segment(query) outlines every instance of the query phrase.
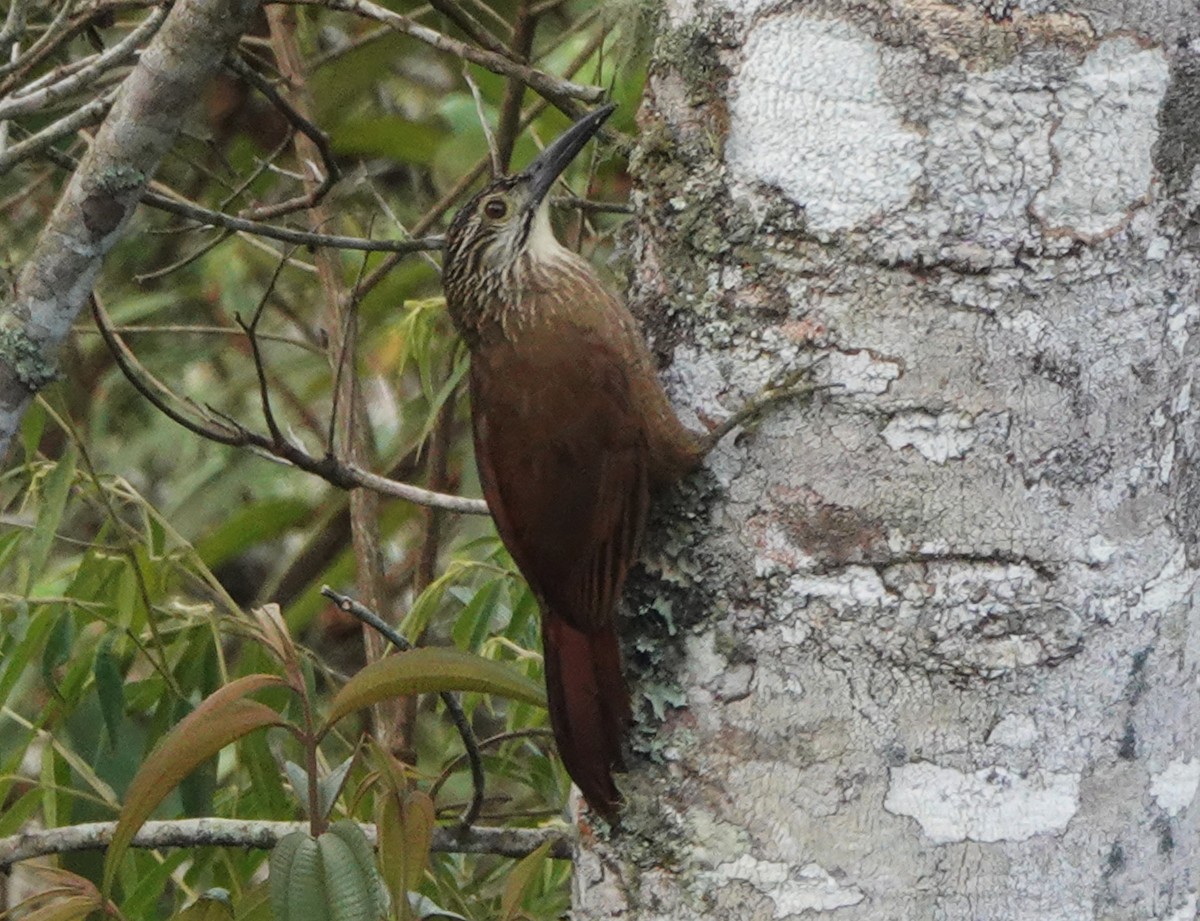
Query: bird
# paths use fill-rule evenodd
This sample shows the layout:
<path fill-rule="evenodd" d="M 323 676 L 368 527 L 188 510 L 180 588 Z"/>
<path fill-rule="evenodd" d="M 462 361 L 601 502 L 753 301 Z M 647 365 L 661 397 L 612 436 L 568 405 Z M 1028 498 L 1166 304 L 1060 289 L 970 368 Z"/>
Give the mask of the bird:
<path fill-rule="evenodd" d="M 623 741 L 633 713 L 622 669 L 615 614 L 626 578 L 640 551 L 651 494 L 696 470 L 714 441 L 764 401 L 703 437 L 680 422 L 660 382 L 640 327 L 623 301 L 611 292 L 586 260 L 560 243 L 551 226 L 547 193 L 615 109 L 610 103 L 580 118 L 521 172 L 493 179 L 458 211 L 447 230 L 442 279 L 449 316 L 470 353 L 469 388 L 475 455 L 482 491 L 501 539 L 540 607 L 547 699 L 552 730 L 563 765 L 593 811 L 613 822 L 623 802 L 612 773 L 624 770 Z"/>

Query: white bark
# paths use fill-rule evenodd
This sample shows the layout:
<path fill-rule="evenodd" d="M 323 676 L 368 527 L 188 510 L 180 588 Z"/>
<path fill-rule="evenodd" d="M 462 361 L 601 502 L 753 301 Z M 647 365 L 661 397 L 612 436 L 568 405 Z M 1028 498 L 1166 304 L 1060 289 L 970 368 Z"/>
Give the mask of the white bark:
<path fill-rule="evenodd" d="M 644 747 L 659 756 L 630 775 L 628 829 L 611 841 L 586 839 L 575 886 L 577 919 L 810 918 L 827 911 L 851 919 L 1195 919 L 1200 885 L 1200 617 L 1195 604 L 1200 553 L 1200 447 L 1192 421 L 1200 322 L 1198 11 L 1193 5 L 1034 3 L 1006 18 L 1002 3 L 790 4 L 671 0 L 651 75 L 637 169 L 642 185 L 634 289 L 658 346 L 674 358 L 668 374 L 681 409 L 715 420 L 809 352 L 826 355 L 818 374 L 841 389 L 772 414 L 753 435 L 723 444 L 663 517 L 643 581 L 631 590 L 630 658 L 646 698 L 680 702 L 660 722 L 644 707 Z"/>

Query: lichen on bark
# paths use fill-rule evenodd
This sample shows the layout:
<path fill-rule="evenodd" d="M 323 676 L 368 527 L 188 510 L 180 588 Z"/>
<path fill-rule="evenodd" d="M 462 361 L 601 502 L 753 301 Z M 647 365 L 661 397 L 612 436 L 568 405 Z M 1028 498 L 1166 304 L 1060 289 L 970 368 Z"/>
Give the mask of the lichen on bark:
<path fill-rule="evenodd" d="M 1190 93 L 1189 47 L 1165 40 L 1179 22 L 1138 23 L 1133 2 L 1089 19 L 1082 9 L 977 11 L 945 4 L 787 6 L 680 1 L 668 4 L 642 113 L 643 143 L 634 159 L 640 220 L 631 244 L 631 297 L 657 348 L 682 416 L 696 427 L 715 422 L 776 374 L 813 357 L 827 393 L 774 411 L 756 431 L 725 442 L 659 514 L 642 573 L 631 582 L 628 649 L 640 686 L 680 705 L 642 711 L 640 733 L 653 741 L 629 781 L 633 833 L 588 845 L 580 858 L 576 908 L 579 918 L 782 918 L 836 909 L 840 918 L 1183 918 L 1194 912 L 1200 743 L 1200 615 L 1195 606 L 1196 441 L 1191 429 L 1200 275 L 1190 220 L 1197 203 L 1195 164 L 1180 152 L 1179 101 Z M 655 867 L 645 837 L 669 836 L 669 859 Z"/>

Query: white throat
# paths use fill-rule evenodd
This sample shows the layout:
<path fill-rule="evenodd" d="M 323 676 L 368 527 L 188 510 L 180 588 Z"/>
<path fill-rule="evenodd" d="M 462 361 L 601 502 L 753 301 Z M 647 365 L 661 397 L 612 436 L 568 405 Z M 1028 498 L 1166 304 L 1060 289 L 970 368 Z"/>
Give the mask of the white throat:
<path fill-rule="evenodd" d="M 558 261 L 565 255 L 569 255 L 569 251 L 557 240 L 551 224 L 548 200 L 543 199 L 536 211 L 526 244 L 526 251 L 537 261 L 551 262 Z"/>

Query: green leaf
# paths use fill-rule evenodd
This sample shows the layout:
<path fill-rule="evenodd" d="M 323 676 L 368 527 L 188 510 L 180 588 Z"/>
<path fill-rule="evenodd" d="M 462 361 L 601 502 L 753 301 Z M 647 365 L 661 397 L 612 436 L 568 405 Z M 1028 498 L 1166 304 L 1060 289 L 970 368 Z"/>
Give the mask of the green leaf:
<path fill-rule="evenodd" d="M 522 902 L 533 880 L 541 870 L 552 843 L 547 841 L 521 860 L 510 874 L 501 899 L 501 910 L 497 921 L 515 921 L 520 912 Z"/>
<path fill-rule="evenodd" d="M 386 896 L 376 867 L 372 848 L 357 824 L 348 820 L 342 820 L 332 825 L 318 840 L 325 877 L 327 895 L 332 921 L 375 921 L 383 916 L 386 910 Z"/>
<path fill-rule="evenodd" d="M 321 818 L 327 818 L 330 814 L 345 783 L 351 768 L 356 758 L 356 753 L 348 757 L 336 768 L 318 781 L 318 798 Z"/>
<path fill-rule="evenodd" d="M 58 616 L 46 641 L 41 662 L 41 670 L 44 682 L 57 696 L 62 697 L 58 687 L 58 683 L 55 673 L 56 669 L 68 661 L 71 655 L 75 637 L 74 622 L 73 617 L 65 611 Z"/>
<path fill-rule="evenodd" d="M 44 408 L 35 400 L 28 408 L 21 422 L 21 437 L 27 463 L 34 459 L 40 444 L 46 421 L 46 414 Z"/>
<path fill-rule="evenodd" d="M 107 731 L 110 750 L 115 750 L 118 742 L 119 731 L 125 712 L 124 682 L 117 656 L 112 652 L 113 638 L 110 634 L 101 643 L 93 664 L 93 674 L 101 711 Z"/>
<path fill-rule="evenodd" d="M 403 864 L 406 890 L 417 890 L 429 860 L 436 821 L 436 813 L 433 801 L 425 791 L 413 790 L 404 799 L 402 812 L 404 857 Z"/>
<path fill-rule="evenodd" d="M 223 517 L 218 527 L 195 544 L 195 551 L 208 568 L 216 567 L 249 548 L 281 536 L 289 529 L 313 517 L 313 509 L 310 503 L 294 498 L 268 498 L 241 506 L 229 515 Z"/>
<path fill-rule="evenodd" d="M 237 679 L 211 695 L 167 734 L 143 764 L 126 791 L 124 805 L 105 860 L 104 893 L 110 892 L 118 865 L 134 835 L 166 795 L 197 767 L 232 742 L 254 730 L 285 723 L 279 713 L 263 704 L 245 698 L 249 694 L 267 687 L 286 687 L 286 683 L 276 675 L 256 674 Z"/>
<path fill-rule="evenodd" d="M 41 502 L 32 538 L 27 549 L 28 571 L 25 593 L 29 594 L 44 568 L 64 512 L 70 487 L 74 480 L 77 460 L 77 452 L 74 446 L 69 444 L 62 457 L 47 476 L 42 491 Z"/>
<path fill-rule="evenodd" d="M 331 131 L 330 138 L 335 153 L 345 156 L 381 157 L 401 162 L 420 164 L 430 164 L 447 134 L 446 130 L 432 124 L 415 122 L 395 116 L 352 117 L 343 121 Z"/>
<path fill-rule="evenodd" d="M 0 838 L 18 833 L 22 828 L 26 820 L 32 816 L 41 805 L 45 792 L 41 786 L 35 786 L 22 795 L 14 802 L 6 805 L 0 813 Z"/>
<path fill-rule="evenodd" d="M 442 908 L 426 896 L 416 892 L 409 892 L 408 897 L 410 908 L 416 918 L 426 921 L 426 919 L 450 919 L 450 921 L 469 921 L 466 917 L 455 912 Z"/>
<path fill-rule="evenodd" d="M 341 690 L 332 702 L 325 726 L 326 730 L 348 713 L 367 707 L 390 697 L 447 691 L 473 691 L 501 696 L 545 707 L 545 695 L 542 688 L 509 665 L 451 648 L 430 648 L 426 647 L 397 653 L 369 665 L 357 673 Z"/>
<path fill-rule="evenodd" d="M 101 907 L 101 902 L 98 896 L 73 895 L 52 902 L 22 916 L 22 921 L 82 921 L 90 914 Z"/>
<path fill-rule="evenodd" d="M 453 640 L 460 647 L 476 652 L 490 631 L 490 627 L 497 600 L 501 590 L 504 586 L 504 580 L 498 578 L 484 584 L 475 594 L 457 617 L 452 633 Z"/>

